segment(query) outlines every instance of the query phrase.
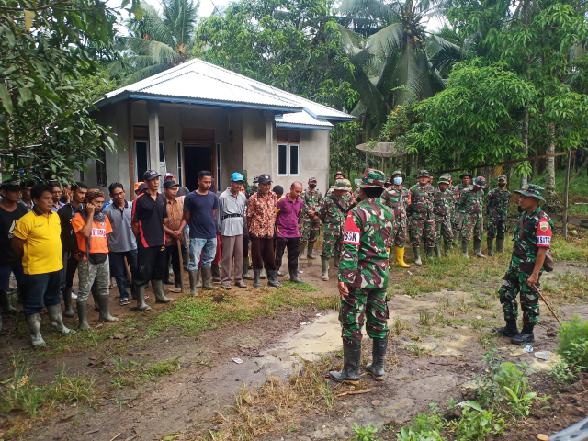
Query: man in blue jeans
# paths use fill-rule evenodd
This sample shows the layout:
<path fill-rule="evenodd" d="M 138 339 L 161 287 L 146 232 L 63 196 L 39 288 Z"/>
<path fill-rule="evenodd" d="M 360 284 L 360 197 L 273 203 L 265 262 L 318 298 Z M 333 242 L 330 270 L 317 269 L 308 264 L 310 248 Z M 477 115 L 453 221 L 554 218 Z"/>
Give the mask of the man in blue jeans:
<path fill-rule="evenodd" d="M 212 183 L 212 177 L 210 171 L 201 171 L 198 175 L 198 188 L 186 196 L 184 203 L 184 217 L 180 228 L 180 232 L 187 223 L 189 227 L 189 256 L 187 268 L 189 273 L 190 291 L 192 295 L 197 295 L 198 271 L 200 263 L 202 275 L 202 288 L 207 289 L 212 289 L 212 277 L 211 264 L 215 257 L 217 244 L 217 213 L 219 205 L 218 197 L 210 190 Z"/>

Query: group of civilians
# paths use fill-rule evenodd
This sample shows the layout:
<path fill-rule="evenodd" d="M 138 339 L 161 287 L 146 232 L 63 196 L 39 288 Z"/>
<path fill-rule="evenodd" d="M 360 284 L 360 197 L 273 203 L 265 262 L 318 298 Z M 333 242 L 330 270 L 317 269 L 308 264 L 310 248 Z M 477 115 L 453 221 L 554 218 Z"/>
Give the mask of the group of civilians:
<path fill-rule="evenodd" d="M 253 267 L 253 287 L 260 287 L 264 268 L 269 287 L 280 287 L 278 276 L 284 252 L 288 249 L 288 269 L 290 281 L 299 283 L 298 259 L 300 243 L 299 217 L 303 207 L 301 182 L 294 182 L 285 197 L 272 190 L 272 178 L 268 175 L 257 176 L 255 192 L 246 191 L 244 175 L 238 172 L 232 173 L 230 186 L 217 195 L 212 188 L 212 174 L 206 170 L 199 173 L 197 188 L 190 193 L 179 185 L 172 174 L 165 175 L 161 194 L 161 175 L 149 169 L 133 189 L 135 196 L 131 201 L 121 183 L 110 183 L 107 196 L 100 188 L 88 188 L 82 181 L 63 186 L 56 182 L 25 185 L 14 179 L 4 181 L 0 188 L 0 277 L 0 331 L 2 313 L 16 313 L 16 303 L 9 295 L 10 274 L 15 276 L 19 301 L 23 306 L 32 346 L 45 346 L 41 331 L 41 312 L 46 307 L 51 325 L 64 335 L 74 332 L 63 324 L 63 317 L 78 317 L 78 330 L 89 329 L 88 298 L 92 295 L 100 321 L 109 322 L 119 321 L 110 313 L 108 297 L 111 276 L 116 282 L 121 307 L 136 301 L 135 311 L 151 310 L 145 289 L 150 283 L 156 303 L 168 303 L 164 285 L 170 283 L 172 292 L 182 292 L 184 269 L 188 274 L 190 295 L 197 295 L 199 287 L 212 290 L 214 277 L 213 264 L 220 266 L 219 282 L 224 289 L 247 287 L 244 279 L 248 278 L 250 247 Z M 74 292 L 74 279 L 77 271 L 79 288 Z M 170 263 L 173 270 L 173 282 L 168 280 Z"/>

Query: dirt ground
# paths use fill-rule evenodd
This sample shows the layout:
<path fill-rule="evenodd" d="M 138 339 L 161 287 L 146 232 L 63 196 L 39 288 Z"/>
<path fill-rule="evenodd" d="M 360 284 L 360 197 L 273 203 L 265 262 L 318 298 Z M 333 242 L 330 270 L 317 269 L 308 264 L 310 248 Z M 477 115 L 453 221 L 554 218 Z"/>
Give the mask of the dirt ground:
<path fill-rule="evenodd" d="M 114 313 L 127 325 L 108 335 L 108 324 L 99 326 L 97 334 L 109 336 L 90 345 L 76 335 L 65 345 L 44 326 L 50 349 L 36 352 L 28 348 L 24 323 L 8 319 L 8 333 L 0 337 L 0 379 L 12 375 L 10 360 L 16 356 L 26 359 L 36 382 L 49 382 L 63 367 L 73 376 L 95 380 L 96 397 L 91 406 L 62 403 L 52 406 L 45 414 L 30 420 L 21 413 L 0 414 L 0 439 L 113 441 L 126 440 L 247 439 L 238 435 L 216 436 L 242 417 L 244 391 L 256 391 L 273 378 L 283 381 L 287 392 L 288 379 L 314 364 L 322 369 L 320 376 L 341 365 L 341 343 L 337 312 L 307 305 L 281 308 L 245 321 L 223 324 L 194 336 L 173 328 L 151 335 L 147 332 L 149 321 L 173 305 L 155 305 L 153 312 L 142 314 L 114 305 Z M 439 276 L 425 268 L 393 271 L 390 304 L 390 348 L 387 358 L 388 376 L 378 383 L 365 375 L 356 387 L 325 382 L 331 404 L 302 407 L 306 412 L 271 421 L 263 412 L 275 413 L 275 402 L 264 403 L 267 408 L 255 409 L 257 430 L 248 439 L 272 440 L 312 440 L 351 439 L 354 425 L 373 425 L 381 429 L 378 437 L 395 440 L 395 431 L 432 402 L 445 403 L 451 398 L 460 401 L 468 396 L 470 383 L 484 371 L 483 355 L 491 349 L 501 359 L 528 365 L 532 383 L 540 393 L 550 394 L 549 406 L 537 406 L 526 421 L 497 439 L 509 441 L 531 439 L 538 433 L 552 433 L 586 416 L 588 379 L 584 378 L 562 392 L 548 380 L 546 373 L 559 359 L 556 353 L 558 323 L 542 306 L 542 319 L 536 330 L 534 352 L 528 353 L 491 334 L 491 327 L 501 324 L 501 309 L 495 294 L 504 267 L 504 258 L 493 258 L 483 262 L 474 260 L 465 266 L 463 277 L 454 279 L 444 289 L 410 296 L 404 293 L 419 289 L 418 283 L 435 283 Z M 302 260 L 303 278 L 317 290 L 303 294 L 320 299 L 337 297 L 334 281 L 320 281 L 320 262 L 317 258 L 312 263 Z M 553 290 L 564 289 L 562 273 L 583 282 L 588 280 L 588 263 L 560 264 L 543 282 Z M 554 302 L 563 319 L 578 314 L 588 318 L 588 303 L 566 298 Z M 171 361 L 176 364 L 172 372 L 146 380 L 135 367 Z M 231 290 L 232 301 L 238 303 L 260 295 L 259 290 Z M 362 365 L 370 359 L 371 342 L 366 337 Z M 550 351 L 546 362 L 535 356 L 538 351 Z M 291 296 L 304 295 L 292 289 Z"/>

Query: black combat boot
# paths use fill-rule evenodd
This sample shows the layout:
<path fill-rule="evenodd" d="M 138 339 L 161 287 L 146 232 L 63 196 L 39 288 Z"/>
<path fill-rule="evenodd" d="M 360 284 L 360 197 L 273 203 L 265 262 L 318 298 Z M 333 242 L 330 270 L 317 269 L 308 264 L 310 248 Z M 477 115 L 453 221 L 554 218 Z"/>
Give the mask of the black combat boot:
<path fill-rule="evenodd" d="M 260 279 L 261 273 L 261 269 L 254 269 L 253 272 L 254 272 L 254 276 L 253 281 L 254 279 L 253 286 L 255 288 L 259 288 L 261 285 Z"/>
<path fill-rule="evenodd" d="M 367 371 L 372 375 L 378 380 L 382 380 L 385 374 L 384 368 L 386 351 L 387 347 L 387 338 L 379 339 L 373 338 L 372 357 L 372 363 L 366 366 Z"/>
<path fill-rule="evenodd" d="M 495 328 L 494 331 L 496 333 L 506 337 L 513 337 L 517 335 L 518 333 L 517 325 L 516 323 L 516 319 L 512 318 L 514 319 L 505 320 L 506 325 L 503 327 L 499 328 Z"/>
<path fill-rule="evenodd" d="M 440 258 L 441 257 L 441 253 L 440 244 L 436 244 L 434 248 L 436 258 Z"/>
<path fill-rule="evenodd" d="M 344 365 L 342 371 L 330 371 L 329 375 L 334 381 L 356 383 L 359 381 L 359 370 L 361 354 L 361 342 L 356 340 L 346 341 L 344 338 Z"/>
<path fill-rule="evenodd" d="M 499 253 L 503 253 L 504 249 L 504 236 L 497 236 L 496 241 L 496 252 Z"/>
<path fill-rule="evenodd" d="M 519 345 L 523 345 L 535 342 L 534 341 L 534 335 L 533 333 L 534 325 L 526 322 L 525 321 L 522 331 L 516 335 L 511 339 L 512 344 Z"/>
<path fill-rule="evenodd" d="M 487 240 L 488 256 L 492 256 L 494 255 L 493 248 L 493 238 L 488 237 Z M 497 242 L 497 247 L 498 245 L 498 240 Z"/>
<path fill-rule="evenodd" d="M 413 246 L 414 262 L 415 265 L 418 266 L 422 266 L 422 260 L 420 254 L 420 248 L 417 246 Z"/>
<path fill-rule="evenodd" d="M 278 288 L 282 286 L 278 279 L 278 272 L 275 270 L 266 270 L 267 274 L 267 280 L 268 280 L 267 284 L 269 287 L 273 287 Z"/>
<path fill-rule="evenodd" d="M 434 259 L 435 247 L 426 247 L 426 249 L 425 250 L 427 259 Z"/>
<path fill-rule="evenodd" d="M 291 282 L 298 283 L 303 283 L 303 281 L 299 278 L 298 271 L 297 269 L 290 269 L 289 272 L 289 279 Z"/>

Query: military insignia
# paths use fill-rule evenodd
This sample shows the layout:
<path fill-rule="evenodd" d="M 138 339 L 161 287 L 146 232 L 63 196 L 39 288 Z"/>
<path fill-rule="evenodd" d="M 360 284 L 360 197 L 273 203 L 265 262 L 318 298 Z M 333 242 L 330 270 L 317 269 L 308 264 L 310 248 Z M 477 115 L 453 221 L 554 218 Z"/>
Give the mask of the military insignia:
<path fill-rule="evenodd" d="M 549 230 L 549 223 L 546 221 L 542 221 L 539 223 L 539 227 L 540 231 L 545 232 Z"/>
<path fill-rule="evenodd" d="M 343 244 L 351 244 L 357 246 L 360 242 L 360 231 L 354 220 L 352 213 L 350 212 L 347 216 L 345 222 L 343 236 Z"/>

